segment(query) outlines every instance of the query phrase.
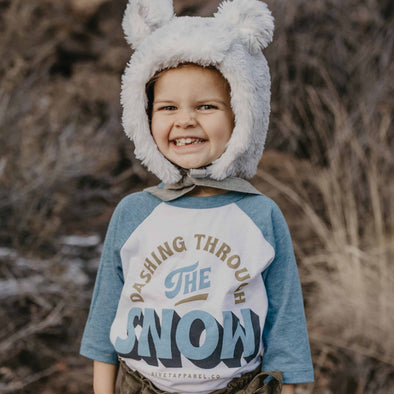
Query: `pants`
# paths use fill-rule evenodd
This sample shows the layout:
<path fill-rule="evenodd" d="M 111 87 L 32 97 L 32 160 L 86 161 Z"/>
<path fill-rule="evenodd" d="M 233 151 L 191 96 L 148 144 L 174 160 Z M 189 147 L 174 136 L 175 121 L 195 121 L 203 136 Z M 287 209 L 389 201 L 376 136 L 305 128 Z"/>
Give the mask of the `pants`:
<path fill-rule="evenodd" d="M 213 394 L 280 394 L 282 389 L 282 374 L 280 371 L 266 372 L 261 372 L 260 367 L 254 371 L 245 374 L 230 381 L 226 388 L 219 389 L 214 391 Z M 168 393 L 155 387 L 150 380 L 137 371 L 133 371 L 120 359 L 121 376 L 120 385 L 120 394 L 166 394 Z M 264 380 L 269 376 L 273 378 L 266 384 L 264 384 Z"/>

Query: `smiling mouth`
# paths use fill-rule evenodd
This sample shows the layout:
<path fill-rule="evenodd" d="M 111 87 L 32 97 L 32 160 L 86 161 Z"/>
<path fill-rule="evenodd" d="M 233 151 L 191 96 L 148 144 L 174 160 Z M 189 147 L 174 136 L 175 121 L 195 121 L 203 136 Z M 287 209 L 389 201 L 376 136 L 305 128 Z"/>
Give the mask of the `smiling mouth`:
<path fill-rule="evenodd" d="M 184 138 L 174 139 L 173 142 L 176 146 L 182 146 L 194 144 L 201 143 L 205 141 L 205 140 L 197 138 L 193 138 L 187 137 L 189 138 Z"/>

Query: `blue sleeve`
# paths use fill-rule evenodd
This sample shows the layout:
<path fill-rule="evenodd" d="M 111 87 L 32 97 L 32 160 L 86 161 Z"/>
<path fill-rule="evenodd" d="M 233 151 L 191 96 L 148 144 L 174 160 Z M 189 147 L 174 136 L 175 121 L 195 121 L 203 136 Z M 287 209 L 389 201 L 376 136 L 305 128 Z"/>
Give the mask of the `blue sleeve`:
<path fill-rule="evenodd" d="M 110 329 L 116 313 L 118 303 L 124 282 L 119 250 L 116 246 L 116 235 L 118 231 L 120 212 L 119 205 L 112 217 L 107 231 L 95 284 L 89 315 L 85 328 L 81 343 L 80 354 L 86 357 L 99 361 L 112 364 L 117 364 L 117 354 L 114 349 L 109 337 Z"/>
<path fill-rule="evenodd" d="M 110 340 L 110 329 L 115 317 L 124 282 L 120 251 L 122 247 L 132 233 L 161 201 L 147 193 L 141 192 L 126 197 L 119 203 L 112 216 L 106 235 L 92 298 L 89 315 L 81 342 L 80 354 L 91 359 L 111 364 L 118 364 L 117 354 Z"/>
<path fill-rule="evenodd" d="M 293 384 L 313 381 L 313 370 L 306 324 L 301 287 L 291 239 L 287 225 L 283 216 L 276 204 L 271 211 L 271 216 L 275 254 L 275 258 L 263 274 L 263 278 L 266 288 L 268 300 L 268 311 L 263 332 L 264 353 L 263 358 L 263 371 L 282 370 L 285 384 Z"/>

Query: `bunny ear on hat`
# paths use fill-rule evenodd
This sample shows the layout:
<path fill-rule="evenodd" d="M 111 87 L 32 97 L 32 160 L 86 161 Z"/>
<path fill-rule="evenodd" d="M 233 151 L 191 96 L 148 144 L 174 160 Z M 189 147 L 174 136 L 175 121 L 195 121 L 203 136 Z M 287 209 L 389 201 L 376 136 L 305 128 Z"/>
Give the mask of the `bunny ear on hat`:
<path fill-rule="evenodd" d="M 221 3 L 215 17 L 224 21 L 239 30 L 240 37 L 248 49 L 251 54 L 255 55 L 267 46 L 272 41 L 274 28 L 274 19 L 266 4 L 257 0 L 228 0 Z"/>
<path fill-rule="evenodd" d="M 135 0 L 129 2 L 125 11 L 124 17 L 122 22 L 122 26 L 128 43 L 135 49 L 142 41 L 154 31 L 170 21 L 174 17 L 173 0 Z"/>

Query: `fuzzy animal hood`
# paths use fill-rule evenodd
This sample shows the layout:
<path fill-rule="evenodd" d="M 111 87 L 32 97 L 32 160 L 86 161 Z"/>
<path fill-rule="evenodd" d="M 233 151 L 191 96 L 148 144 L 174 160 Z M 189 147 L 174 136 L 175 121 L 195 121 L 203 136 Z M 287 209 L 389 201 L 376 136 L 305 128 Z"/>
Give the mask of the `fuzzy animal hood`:
<path fill-rule="evenodd" d="M 181 180 L 182 176 L 180 169 L 164 157 L 158 149 L 151 135 L 147 109 L 146 83 L 159 71 L 177 66 L 182 63 L 194 63 L 201 66 L 215 66 L 228 82 L 231 89 L 231 104 L 235 117 L 235 125 L 230 139 L 223 154 L 207 167 L 208 177 L 219 181 L 230 176 L 249 178 L 254 175 L 263 151 L 268 126 L 270 109 L 270 78 L 268 65 L 262 51 L 271 41 L 274 27 L 273 18 L 265 3 L 257 0 L 241 0 L 223 1 L 214 17 L 175 17 L 172 0 L 130 0 L 126 9 L 122 25 L 128 42 L 131 46 L 135 50 L 122 78 L 121 102 L 123 107 L 123 125 L 126 133 L 134 143 L 136 156 L 151 171 L 165 183 L 175 183 Z"/>

